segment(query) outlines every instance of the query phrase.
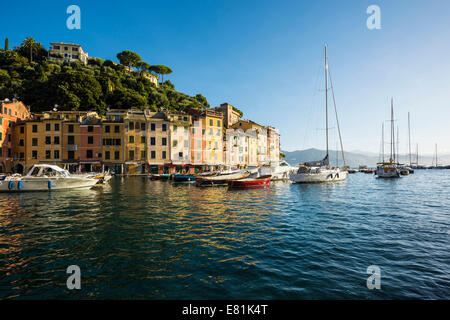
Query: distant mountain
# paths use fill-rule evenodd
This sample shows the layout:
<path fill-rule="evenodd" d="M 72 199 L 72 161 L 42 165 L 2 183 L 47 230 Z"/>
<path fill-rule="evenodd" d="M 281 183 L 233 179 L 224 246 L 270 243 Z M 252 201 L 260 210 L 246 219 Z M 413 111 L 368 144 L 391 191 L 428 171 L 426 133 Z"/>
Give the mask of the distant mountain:
<path fill-rule="evenodd" d="M 326 153 L 325 150 L 320 150 L 313 148 L 304 150 L 288 151 L 282 151 L 286 156 L 285 160 L 292 165 L 297 165 L 303 162 L 323 159 Z M 366 165 L 369 167 L 375 167 L 377 162 L 379 161 L 379 156 L 373 153 L 367 153 L 349 152 L 345 151 L 344 153 L 346 164 L 352 167 L 359 167 L 359 165 Z M 330 150 L 330 165 L 334 166 L 338 163 L 341 167 L 343 164 L 341 151 L 337 152 L 334 150 Z M 433 161 L 433 156 L 419 156 L 419 163 L 422 165 L 431 165 Z M 450 163 L 450 155 L 438 156 L 438 161 L 440 165 L 446 165 Z M 407 155 L 400 155 L 400 162 L 402 163 L 407 162 Z M 338 157 L 338 162 L 336 161 L 336 157 Z M 413 156 L 413 163 L 415 160 Z"/>

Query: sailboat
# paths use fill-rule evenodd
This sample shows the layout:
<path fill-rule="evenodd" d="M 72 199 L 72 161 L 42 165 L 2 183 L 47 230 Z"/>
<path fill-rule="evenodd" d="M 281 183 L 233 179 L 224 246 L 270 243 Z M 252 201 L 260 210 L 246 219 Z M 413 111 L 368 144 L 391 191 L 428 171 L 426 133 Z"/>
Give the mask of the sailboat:
<path fill-rule="evenodd" d="M 391 99 L 391 139 L 390 158 L 388 162 L 383 161 L 377 164 L 377 168 L 375 173 L 378 178 L 400 178 L 400 171 L 395 160 L 395 156 L 394 125 L 393 99 Z M 384 140 L 383 142 L 384 146 Z M 383 157 L 384 159 L 384 154 Z"/>
<path fill-rule="evenodd" d="M 291 172 L 289 178 L 294 183 L 316 183 L 342 181 L 346 179 L 348 172 L 337 167 L 331 168 L 329 164 L 328 118 L 328 81 L 329 73 L 328 66 L 327 47 L 325 44 L 325 100 L 326 122 L 326 154 L 323 160 L 306 162 L 299 165 L 297 172 Z M 342 142 L 338 120 L 337 123 L 342 150 Z M 342 154 L 344 161 L 344 168 L 345 166 L 345 160 L 343 150 Z M 336 119 L 337 120 L 337 116 L 336 107 L 335 105 Z M 332 83 L 330 88 L 333 88 Z M 334 91 L 333 93 L 333 100 L 334 98 Z M 330 84 L 331 82 L 331 76 L 330 78 Z"/>

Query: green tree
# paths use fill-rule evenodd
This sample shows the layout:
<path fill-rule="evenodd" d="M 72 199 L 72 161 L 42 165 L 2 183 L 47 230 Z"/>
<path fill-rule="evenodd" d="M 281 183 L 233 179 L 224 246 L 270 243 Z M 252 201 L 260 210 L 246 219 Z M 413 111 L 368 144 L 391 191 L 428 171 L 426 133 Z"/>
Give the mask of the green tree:
<path fill-rule="evenodd" d="M 21 48 L 28 52 L 29 52 L 30 62 L 34 61 L 33 60 L 33 51 L 35 51 L 39 49 L 40 47 L 38 43 L 31 37 L 27 37 L 23 42 L 22 41 Z"/>
<path fill-rule="evenodd" d="M 128 67 L 129 71 L 132 67 L 137 67 L 138 63 L 142 61 L 141 57 L 136 53 L 131 51 L 126 50 L 117 54 L 117 57 L 121 64 Z"/>
<path fill-rule="evenodd" d="M 5 40 L 5 45 L 4 50 L 7 51 L 9 50 L 9 40 L 7 37 Z"/>
<path fill-rule="evenodd" d="M 139 73 L 142 77 L 142 73 L 143 71 L 147 71 L 149 70 L 151 66 L 147 62 L 141 61 L 137 63 L 137 67 L 139 71 Z"/>

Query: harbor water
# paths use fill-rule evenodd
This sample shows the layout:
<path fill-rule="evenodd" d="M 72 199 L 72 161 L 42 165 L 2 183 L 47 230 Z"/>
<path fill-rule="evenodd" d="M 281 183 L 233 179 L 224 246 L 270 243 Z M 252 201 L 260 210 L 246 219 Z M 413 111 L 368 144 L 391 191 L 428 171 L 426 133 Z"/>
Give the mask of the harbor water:
<path fill-rule="evenodd" d="M 450 170 L 416 170 L 415 174 L 395 180 L 376 179 L 372 174 L 351 174 L 346 182 L 331 184 L 298 185 L 282 182 L 272 183 L 269 189 L 230 190 L 225 187 L 199 188 L 194 185 L 176 185 L 166 181 L 152 181 L 144 177 L 113 178 L 108 185 L 89 190 L 0 194 L 0 299 L 19 299 L 309 299 L 450 299 Z M 68 276 L 66 268 L 75 264 L 81 269 L 81 290 L 68 290 L 66 284 Z M 380 289 L 369 290 L 367 286 L 367 268 L 373 265 L 380 267 Z"/>

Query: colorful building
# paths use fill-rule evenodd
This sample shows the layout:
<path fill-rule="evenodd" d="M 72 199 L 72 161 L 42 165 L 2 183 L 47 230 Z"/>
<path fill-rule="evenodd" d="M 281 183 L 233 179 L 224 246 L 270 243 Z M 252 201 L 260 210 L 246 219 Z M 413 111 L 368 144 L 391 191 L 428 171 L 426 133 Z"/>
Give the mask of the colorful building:
<path fill-rule="evenodd" d="M 106 118 L 102 123 L 102 162 L 104 170 L 114 170 L 114 172 L 119 174 L 124 173 L 125 149 L 126 144 L 125 141 L 125 124 L 124 119 L 126 114 L 126 110 L 111 110 L 106 113 Z"/>
<path fill-rule="evenodd" d="M 27 107 L 21 102 L 16 101 L 12 102 L 6 99 L 6 100 L 0 102 L 0 169 L 0 173 L 10 172 L 14 171 L 14 160 L 17 155 L 17 150 L 14 148 L 18 145 L 15 143 L 16 137 L 15 126 L 17 122 L 30 118 L 30 113 Z"/>
<path fill-rule="evenodd" d="M 224 164 L 223 157 L 223 117 L 222 113 L 208 110 L 206 110 L 205 113 L 206 129 L 205 127 L 206 143 L 206 164 L 211 167 L 217 167 Z"/>
<path fill-rule="evenodd" d="M 274 128 L 269 126 L 268 128 L 267 126 L 267 153 L 268 161 L 273 162 L 278 162 L 280 159 L 280 135 L 277 129 Z"/>
<path fill-rule="evenodd" d="M 226 129 L 231 128 L 231 126 L 238 122 L 241 118 L 241 114 L 235 110 L 235 108 L 231 105 L 227 103 L 223 103 L 218 107 L 214 108 L 215 111 L 220 112 L 223 114 L 223 124 Z"/>
<path fill-rule="evenodd" d="M 190 167 L 191 153 L 191 148 L 190 127 L 192 119 L 192 116 L 187 114 L 181 113 L 168 113 L 167 115 L 170 122 L 169 130 L 170 138 L 170 154 L 171 164 L 170 173 L 177 172 L 193 172 L 193 168 Z"/>
<path fill-rule="evenodd" d="M 151 112 L 147 109 L 146 113 L 147 123 L 147 156 L 148 172 L 157 174 L 168 173 L 171 167 L 170 148 L 170 121 L 166 112 Z"/>
<path fill-rule="evenodd" d="M 97 172 L 102 170 L 102 123 L 99 117 L 94 116 L 85 118 L 80 125 L 80 145 L 79 149 L 80 155 L 80 165 L 82 166 L 81 171 L 86 172 L 90 172 L 94 171 Z"/>

